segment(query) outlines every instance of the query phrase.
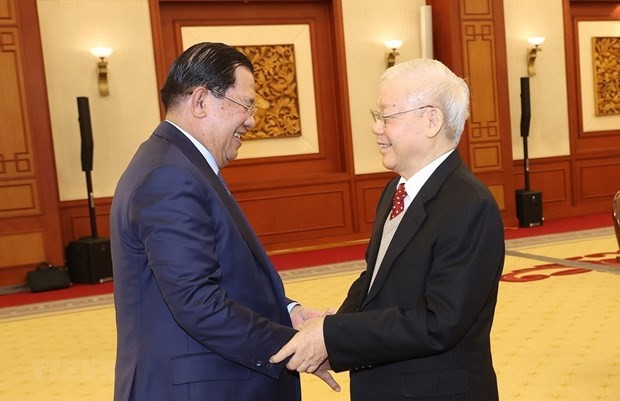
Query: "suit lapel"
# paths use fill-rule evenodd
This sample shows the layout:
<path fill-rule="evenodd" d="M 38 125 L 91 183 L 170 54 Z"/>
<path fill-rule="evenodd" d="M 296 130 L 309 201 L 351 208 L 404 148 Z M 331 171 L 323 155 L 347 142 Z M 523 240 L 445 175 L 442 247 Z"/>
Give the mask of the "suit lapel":
<path fill-rule="evenodd" d="M 446 179 L 461 163 L 461 159 L 456 149 L 438 167 L 423 186 L 404 215 L 386 252 L 372 287 L 363 302 L 361 308 L 365 306 L 378 294 L 396 259 L 411 242 L 426 218 L 427 214 L 425 204 L 434 198 Z M 372 239 L 373 243 L 372 256 L 369 260 L 369 270 L 367 280 L 370 280 L 376 259 L 385 221 L 391 208 L 391 200 L 395 190 L 398 179 L 394 179 L 388 186 L 380 202 L 382 215 L 378 215 L 374 225 Z M 368 289 L 369 282 L 365 288 Z"/>
<path fill-rule="evenodd" d="M 266 260 L 266 256 L 257 238 L 246 219 L 236 201 L 228 194 L 226 190 L 221 184 L 218 177 L 199 151 L 188 138 L 172 125 L 166 122 L 162 122 L 155 130 L 153 134 L 163 137 L 179 148 L 202 174 L 219 196 L 249 248 L 261 265 L 270 272 L 274 269 L 269 269 L 270 263 Z"/>

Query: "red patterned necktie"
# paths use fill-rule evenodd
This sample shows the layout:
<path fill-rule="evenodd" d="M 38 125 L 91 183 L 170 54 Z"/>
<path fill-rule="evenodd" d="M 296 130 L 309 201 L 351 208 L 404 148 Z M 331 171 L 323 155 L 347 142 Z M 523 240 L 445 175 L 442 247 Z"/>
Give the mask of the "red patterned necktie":
<path fill-rule="evenodd" d="M 390 220 L 391 220 L 400 214 L 404 209 L 404 199 L 407 195 L 404 183 L 400 183 L 394 195 L 392 207 L 390 215 Z"/>

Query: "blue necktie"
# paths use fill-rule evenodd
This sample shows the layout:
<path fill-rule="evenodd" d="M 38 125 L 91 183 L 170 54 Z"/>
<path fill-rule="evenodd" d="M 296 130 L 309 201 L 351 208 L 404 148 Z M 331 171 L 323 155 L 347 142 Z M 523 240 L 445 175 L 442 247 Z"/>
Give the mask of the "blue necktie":
<path fill-rule="evenodd" d="M 219 179 L 223 186 L 226 190 L 229 195 L 232 196 L 230 191 L 225 180 L 219 171 L 218 171 L 217 175 Z"/>

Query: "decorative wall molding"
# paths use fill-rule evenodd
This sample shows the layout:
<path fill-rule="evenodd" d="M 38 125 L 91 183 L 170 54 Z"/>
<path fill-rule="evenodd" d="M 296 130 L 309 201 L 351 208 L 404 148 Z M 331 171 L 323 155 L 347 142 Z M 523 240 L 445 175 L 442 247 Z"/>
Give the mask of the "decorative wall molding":
<path fill-rule="evenodd" d="M 25 179 L 23 180 L 0 180 L 0 218 L 16 217 L 20 216 L 35 215 L 41 213 L 39 201 L 36 187 L 37 183 L 35 179 Z"/>
<path fill-rule="evenodd" d="M 516 225 L 516 211 L 511 132 L 509 115 L 502 110 L 509 110 L 508 78 L 506 58 L 503 6 L 502 0 L 426 0 L 433 10 L 434 55 L 457 74 L 465 78 L 470 88 L 471 110 L 469 119 L 458 147 L 465 162 L 476 176 L 482 180 L 491 190 L 502 212 L 502 216 L 506 225 Z"/>
<path fill-rule="evenodd" d="M 60 203 L 60 213 L 63 249 L 68 245 L 70 241 L 76 240 L 82 237 L 91 236 L 90 214 L 87 199 L 79 200 L 65 201 Z M 100 198 L 95 199 L 95 206 L 97 230 L 99 237 L 110 237 L 109 221 L 110 217 L 110 210 L 112 202 L 112 197 Z"/>
<path fill-rule="evenodd" d="M 0 26 L 13 25 L 17 23 L 17 18 L 16 13 L 15 2 L 20 0 L 0 0 Z"/>
<path fill-rule="evenodd" d="M 611 201 L 617 189 L 618 181 L 608 178 L 620 176 L 620 157 L 614 157 L 601 159 L 597 157 L 581 158 L 575 161 L 569 156 L 530 160 L 530 189 L 542 192 L 543 206 L 543 217 L 552 219 L 599 213 L 611 211 Z M 514 177 L 517 188 L 524 188 L 523 161 L 515 161 L 514 166 L 515 175 Z"/>
<path fill-rule="evenodd" d="M 26 272 L 34 269 L 35 266 L 42 261 L 46 260 L 44 243 L 46 234 L 42 231 L 32 231 L 30 232 L 22 232 L 4 233 L 0 235 L 0 286 L 11 284 L 23 284 L 26 280 Z"/>
<path fill-rule="evenodd" d="M 7 234 L 0 236 L 0 268 L 5 267 L 9 267 L 17 265 L 36 264 L 45 260 L 43 249 L 44 236 L 42 231 L 35 231 L 33 232 L 27 232 Z"/>
<path fill-rule="evenodd" d="M 0 286 L 25 283 L 26 272 L 32 270 L 35 265 L 44 260 L 59 265 L 63 260 L 60 238 L 60 222 L 58 218 L 58 191 L 48 111 L 47 96 L 36 0 L 0 0 L 0 192 Z"/>

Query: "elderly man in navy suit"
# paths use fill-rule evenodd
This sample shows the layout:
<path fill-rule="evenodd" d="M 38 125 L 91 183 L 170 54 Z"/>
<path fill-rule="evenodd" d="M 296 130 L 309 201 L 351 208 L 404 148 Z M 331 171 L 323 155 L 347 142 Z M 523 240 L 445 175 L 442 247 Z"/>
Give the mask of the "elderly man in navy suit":
<path fill-rule="evenodd" d="M 374 121 L 373 129 L 384 166 L 398 174 L 385 188 L 378 205 L 376 218 L 366 255 L 367 268 L 352 285 L 346 298 L 336 315 L 321 317 L 304 323 L 300 332 L 271 360 L 276 363 L 295 353 L 286 366 L 299 371 L 320 372 L 330 367 L 337 371 L 350 370 L 351 400 L 356 401 L 414 400 L 435 401 L 498 401 L 498 387 L 491 356 L 490 335 L 504 258 L 503 224 L 497 204 L 487 187 L 474 176 L 462 161 L 456 149 L 463 131 L 469 108 L 469 91 L 465 82 L 437 60 L 418 59 L 388 68 L 380 80 L 377 110 L 370 110 Z"/>
<path fill-rule="evenodd" d="M 269 358 L 296 333 L 293 327 L 309 316 L 319 316 L 317 311 L 303 308 L 286 298 L 282 282 L 238 205 L 219 176 L 219 170 L 236 158 L 242 137 L 255 123 L 253 66 L 245 56 L 234 48 L 218 43 L 200 43 L 184 51 L 172 66 L 161 93 L 167 117 L 140 147 L 118 183 L 111 210 L 111 230 L 118 340 L 114 401 L 255 401 L 296 401 L 300 399 L 299 373 L 286 370 L 283 364 L 270 363 Z M 338 385 L 324 372 L 320 376 L 336 389 Z"/>

